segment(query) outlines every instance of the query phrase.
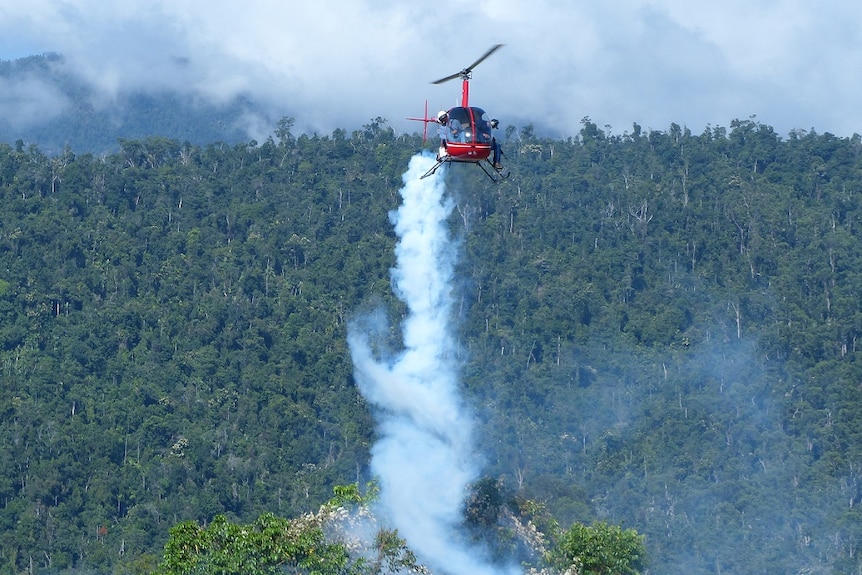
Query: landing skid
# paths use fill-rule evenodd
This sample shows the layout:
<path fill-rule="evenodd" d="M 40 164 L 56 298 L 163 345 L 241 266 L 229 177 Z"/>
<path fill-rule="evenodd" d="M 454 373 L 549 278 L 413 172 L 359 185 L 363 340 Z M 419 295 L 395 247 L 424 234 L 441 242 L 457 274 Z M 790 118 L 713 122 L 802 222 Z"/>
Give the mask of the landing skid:
<path fill-rule="evenodd" d="M 477 165 L 481 168 L 483 172 L 487 175 L 492 182 L 498 183 L 506 179 L 510 176 L 510 172 L 507 169 L 504 173 L 504 168 L 497 169 L 489 161 L 488 163 L 491 167 L 490 171 L 481 161 Z"/>
<path fill-rule="evenodd" d="M 494 168 L 492 163 L 486 161 L 491 168 L 490 170 L 486 167 L 482 161 L 468 162 L 460 161 L 456 163 L 474 163 L 480 167 L 481 169 L 493 183 L 498 183 L 510 176 L 510 172 L 508 170 L 504 172 L 502 168 L 500 169 Z M 451 157 L 445 157 L 441 159 L 439 157 L 434 165 L 419 179 L 423 179 L 432 175 L 444 164 L 452 162 Z"/>
<path fill-rule="evenodd" d="M 448 158 L 440 159 L 438 158 L 434 166 L 425 173 L 425 174 L 419 178 L 423 179 L 434 174 L 438 168 L 439 168 L 445 163 L 449 162 L 451 160 Z"/>

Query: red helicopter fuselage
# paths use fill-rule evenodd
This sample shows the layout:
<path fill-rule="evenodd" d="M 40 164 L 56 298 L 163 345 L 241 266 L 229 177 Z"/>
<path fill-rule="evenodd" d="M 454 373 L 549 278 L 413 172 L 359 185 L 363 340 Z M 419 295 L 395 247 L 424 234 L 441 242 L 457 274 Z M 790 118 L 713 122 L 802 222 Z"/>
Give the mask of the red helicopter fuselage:
<path fill-rule="evenodd" d="M 447 113 L 448 117 L 448 124 L 440 126 L 441 143 L 445 140 L 445 147 L 452 161 L 465 162 L 476 162 L 487 159 L 491 152 L 492 130 L 490 120 L 486 112 L 478 107 L 461 106 L 450 109 Z"/>

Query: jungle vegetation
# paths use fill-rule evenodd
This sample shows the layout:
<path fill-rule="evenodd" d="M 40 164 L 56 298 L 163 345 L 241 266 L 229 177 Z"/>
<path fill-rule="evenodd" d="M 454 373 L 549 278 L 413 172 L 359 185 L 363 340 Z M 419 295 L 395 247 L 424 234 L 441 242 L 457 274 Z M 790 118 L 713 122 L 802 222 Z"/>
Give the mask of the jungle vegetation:
<path fill-rule="evenodd" d="M 539 504 L 568 535 L 547 561 L 558 566 L 579 554 L 578 524 L 614 537 L 631 529 L 642 535 L 650 573 L 848 573 L 860 570 L 862 475 L 862 307 L 862 139 L 798 130 L 784 137 L 752 118 L 694 133 L 682 126 L 611 134 L 584 117 L 577 137 L 561 140 L 536 136 L 531 126 L 508 129 L 503 147 L 512 178 L 496 186 L 471 166 L 454 166 L 446 176 L 456 205 L 450 229 L 460 240 L 456 317 L 462 349 L 462 388 L 479 424 L 485 476 L 502 486 L 506 500 Z M 172 527 L 279 524 L 320 508 L 337 485 L 365 483 L 374 430 L 372 415 L 354 385 L 345 335 L 349 319 L 379 305 L 396 321 L 403 309 L 388 283 L 395 239 L 389 220 L 409 158 L 423 146 L 419 135 L 397 135 L 381 117 L 353 132 L 296 136 L 287 117 L 264 142 L 194 144 L 162 137 L 120 140 L 118 152 L 96 155 L 68 148 L 52 156 L 25 142 L 0 145 L 0 461 L 0 571 L 151 573 L 162 562 Z"/>

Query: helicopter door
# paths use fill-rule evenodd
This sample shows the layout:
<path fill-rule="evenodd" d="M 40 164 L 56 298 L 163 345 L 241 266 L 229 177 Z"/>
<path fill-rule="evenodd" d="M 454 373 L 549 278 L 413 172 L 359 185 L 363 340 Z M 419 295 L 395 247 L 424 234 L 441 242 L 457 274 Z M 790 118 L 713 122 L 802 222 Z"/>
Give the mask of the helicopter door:
<path fill-rule="evenodd" d="M 480 108 L 472 107 L 470 110 L 472 114 L 476 137 L 475 143 L 480 144 L 485 144 L 490 145 L 492 138 L 492 130 L 489 116 L 485 111 Z"/>

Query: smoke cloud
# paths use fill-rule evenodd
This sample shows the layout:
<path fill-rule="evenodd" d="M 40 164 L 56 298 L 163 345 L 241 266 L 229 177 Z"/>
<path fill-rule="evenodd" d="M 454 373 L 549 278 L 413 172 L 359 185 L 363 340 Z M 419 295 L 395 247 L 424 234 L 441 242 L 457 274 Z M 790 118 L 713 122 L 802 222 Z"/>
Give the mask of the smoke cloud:
<path fill-rule="evenodd" d="M 390 331 L 381 313 L 353 323 L 348 337 L 358 385 L 363 395 L 375 407 L 379 439 L 372 449 L 371 469 L 380 482 L 380 502 L 386 515 L 425 565 L 451 575 L 489 575 L 496 571 L 482 561 L 480 553 L 458 541 L 467 486 L 478 477 L 478 467 L 472 443 L 473 423 L 458 391 L 458 366 L 450 320 L 453 302 L 452 287 L 455 252 L 446 224 L 454 203 L 446 196 L 443 176 L 419 179 L 435 162 L 427 154 L 412 157 L 401 188 L 402 206 L 389 214 L 399 239 L 396 249 L 397 266 L 391 270 L 394 293 L 409 307 L 401 327 L 403 350 L 393 354 L 380 351 L 381 342 L 387 338 Z"/>

